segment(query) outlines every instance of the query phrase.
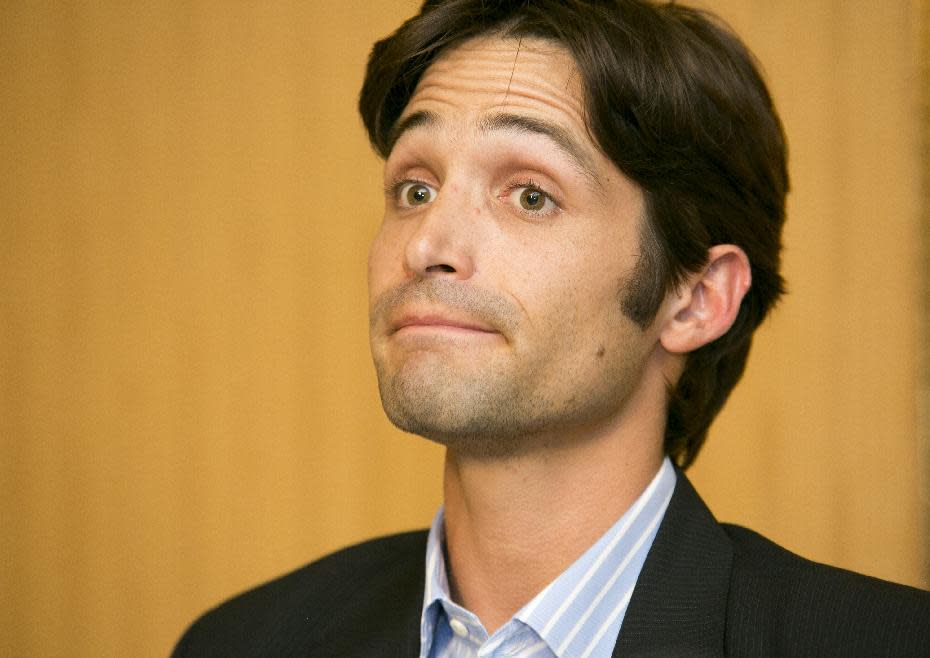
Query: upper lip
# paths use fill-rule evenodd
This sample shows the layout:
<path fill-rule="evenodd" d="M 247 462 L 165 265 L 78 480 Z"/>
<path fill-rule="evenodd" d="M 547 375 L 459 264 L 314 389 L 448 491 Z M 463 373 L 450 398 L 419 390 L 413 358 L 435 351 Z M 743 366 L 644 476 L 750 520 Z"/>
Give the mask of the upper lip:
<path fill-rule="evenodd" d="M 397 320 L 392 323 L 392 333 L 405 327 L 412 326 L 443 326 L 490 333 L 498 331 L 487 324 L 471 318 L 452 313 L 431 311 L 432 312 L 404 312 L 397 316 Z"/>

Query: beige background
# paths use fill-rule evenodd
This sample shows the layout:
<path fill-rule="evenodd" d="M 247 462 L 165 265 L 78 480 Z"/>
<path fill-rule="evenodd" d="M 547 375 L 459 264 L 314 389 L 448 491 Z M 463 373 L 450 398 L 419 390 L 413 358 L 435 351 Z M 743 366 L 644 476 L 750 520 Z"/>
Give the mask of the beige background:
<path fill-rule="evenodd" d="M 380 165 L 370 152 L 354 108 L 368 48 L 416 8 L 413 0 L 286 1 L 12 2 L 0 3 L 0 645 L 2 656 L 161 656 L 195 615 L 222 598 L 353 540 L 427 524 L 440 499 L 440 449 L 391 429 L 381 414 L 367 349 L 365 253 L 380 216 Z M 928 437 L 920 428 L 921 331 L 927 332 L 927 229 L 920 224 L 930 126 L 920 115 L 930 50 L 924 37 L 924 83 L 919 74 L 919 27 L 928 23 L 927 0 L 721 0 L 712 2 L 755 49 L 767 72 L 789 134 L 793 180 L 784 260 L 791 293 L 758 338 L 748 373 L 691 473 L 718 517 L 746 524 L 812 558 L 925 587 Z"/>

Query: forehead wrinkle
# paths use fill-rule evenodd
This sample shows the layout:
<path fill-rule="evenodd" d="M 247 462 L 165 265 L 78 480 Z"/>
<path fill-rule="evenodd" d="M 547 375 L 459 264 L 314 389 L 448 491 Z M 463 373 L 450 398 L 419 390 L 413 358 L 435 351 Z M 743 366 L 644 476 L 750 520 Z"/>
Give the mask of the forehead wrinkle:
<path fill-rule="evenodd" d="M 602 183 L 596 173 L 595 165 L 583 147 L 573 138 L 569 132 L 560 126 L 540 119 L 516 114 L 502 112 L 483 117 L 477 122 L 477 127 L 480 132 L 501 131 L 508 131 L 526 134 L 541 135 L 549 140 L 575 164 L 577 169 L 600 188 Z"/>

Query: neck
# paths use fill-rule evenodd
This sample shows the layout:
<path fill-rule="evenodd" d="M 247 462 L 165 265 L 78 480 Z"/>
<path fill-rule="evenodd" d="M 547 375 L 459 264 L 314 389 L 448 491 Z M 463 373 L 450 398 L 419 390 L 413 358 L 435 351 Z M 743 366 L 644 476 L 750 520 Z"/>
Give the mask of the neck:
<path fill-rule="evenodd" d="M 661 464 L 661 422 L 649 432 L 624 432 L 613 426 L 578 441 L 554 441 L 533 453 L 505 459 L 482 460 L 458 454 L 452 447 L 447 451 L 445 469 L 445 525 L 448 566 L 453 598 L 476 614 L 491 634 L 596 542 L 634 502 L 656 474 Z"/>

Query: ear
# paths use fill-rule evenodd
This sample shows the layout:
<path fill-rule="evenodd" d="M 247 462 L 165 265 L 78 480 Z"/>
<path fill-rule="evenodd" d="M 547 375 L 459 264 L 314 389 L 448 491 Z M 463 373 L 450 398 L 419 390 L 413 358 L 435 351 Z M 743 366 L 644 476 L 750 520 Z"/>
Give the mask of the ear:
<path fill-rule="evenodd" d="M 663 311 L 664 323 L 659 334 L 660 342 L 667 352 L 683 354 L 693 351 L 725 334 L 735 321 L 742 301 L 751 284 L 751 271 L 748 259 L 742 249 L 734 245 L 717 245 L 708 250 L 708 264 L 700 271 L 690 276 L 677 291 L 673 291 L 666 299 Z"/>

